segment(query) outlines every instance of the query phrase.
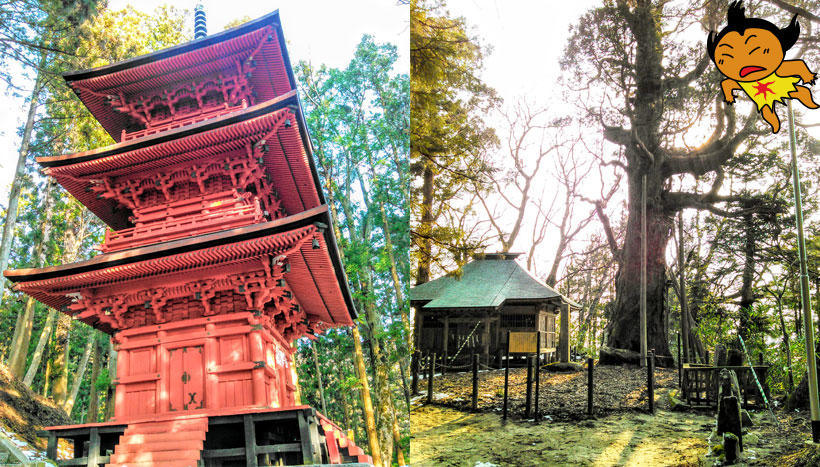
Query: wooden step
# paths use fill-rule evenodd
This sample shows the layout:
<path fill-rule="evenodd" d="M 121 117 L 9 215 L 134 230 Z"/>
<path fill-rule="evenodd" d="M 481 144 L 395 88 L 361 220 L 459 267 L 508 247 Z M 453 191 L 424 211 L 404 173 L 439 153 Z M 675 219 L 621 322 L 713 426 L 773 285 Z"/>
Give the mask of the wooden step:
<path fill-rule="evenodd" d="M 200 457 L 200 450 L 181 450 L 153 452 L 150 445 L 144 445 L 145 449 L 141 452 L 132 453 L 116 454 L 111 455 L 110 460 L 111 463 L 129 463 L 144 462 L 167 461 L 184 461 L 193 459 L 194 465 Z"/>
<path fill-rule="evenodd" d="M 136 453 L 144 452 L 148 451 L 152 452 L 171 451 L 202 451 L 204 442 L 201 440 L 179 440 L 155 441 L 148 443 L 123 443 L 122 438 L 115 449 L 115 454 Z"/>
<path fill-rule="evenodd" d="M 125 434 L 120 437 L 119 442 L 122 444 L 129 444 L 148 443 L 170 441 L 187 441 L 191 440 L 204 441 L 208 432 L 199 430 L 197 431 L 189 431 L 167 432 L 154 433 L 136 434 Z"/>
<path fill-rule="evenodd" d="M 356 456 L 356 458 L 359 463 L 372 464 L 373 464 L 372 457 L 368 455 L 362 454 L 364 455 L 360 455 Z"/>
<path fill-rule="evenodd" d="M 197 419 L 176 420 L 165 422 L 141 423 L 130 425 L 125 430 L 125 435 L 136 434 L 169 433 L 188 431 L 207 431 L 208 423 L 207 418 L 199 418 Z"/>
<path fill-rule="evenodd" d="M 350 457 L 354 457 L 359 456 L 364 454 L 364 451 L 359 447 L 351 443 L 348 447 L 347 450 L 348 450 L 348 454 Z"/>
<path fill-rule="evenodd" d="M 194 461 L 165 461 L 163 462 L 138 462 L 116 463 L 112 463 L 106 464 L 106 467 L 197 467 L 198 462 Z"/>

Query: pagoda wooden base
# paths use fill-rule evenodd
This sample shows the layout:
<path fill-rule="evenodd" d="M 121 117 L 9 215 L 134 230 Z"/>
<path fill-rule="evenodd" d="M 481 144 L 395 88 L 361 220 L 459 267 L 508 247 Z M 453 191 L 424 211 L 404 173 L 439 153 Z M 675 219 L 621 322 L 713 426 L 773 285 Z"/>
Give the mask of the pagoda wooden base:
<path fill-rule="evenodd" d="M 92 467 L 128 465 L 134 467 L 157 465 L 197 467 L 202 466 L 237 466 L 345 464 L 372 465 L 372 459 L 344 435 L 342 430 L 313 408 L 304 406 L 279 409 L 250 409 L 243 411 L 207 411 L 139 420 L 132 420 L 127 423 L 112 422 L 49 427 L 40 435 L 48 438 L 47 457 L 57 459 L 57 439 L 69 440 L 74 445 L 74 459 L 55 460 L 59 466 L 85 466 Z"/>

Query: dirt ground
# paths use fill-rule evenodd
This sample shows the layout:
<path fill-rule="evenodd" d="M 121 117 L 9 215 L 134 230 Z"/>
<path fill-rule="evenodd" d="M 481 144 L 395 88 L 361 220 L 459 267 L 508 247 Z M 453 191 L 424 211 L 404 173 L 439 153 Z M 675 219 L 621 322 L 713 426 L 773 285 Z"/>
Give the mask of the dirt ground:
<path fill-rule="evenodd" d="M 28 442 L 41 448 L 45 449 L 45 442 L 43 438 L 38 439 L 36 433 L 43 426 L 63 425 L 72 423 L 70 418 L 50 400 L 34 393 L 20 381 L 14 378 L 5 366 L 0 363 L 0 426 L 11 432 L 17 433 Z"/>
<path fill-rule="evenodd" d="M 596 367 L 596 381 L 609 382 L 595 391 L 596 418 L 586 418 L 586 373 L 542 375 L 541 392 L 542 419 L 538 422 L 523 419 L 524 384 L 525 370 L 511 371 L 511 383 L 519 384 L 511 392 L 511 420 L 503 422 L 500 415 L 503 390 L 503 372 L 481 373 L 479 413 L 470 413 L 471 377 L 469 373 L 448 375 L 435 381 L 434 405 L 424 405 L 426 384 L 420 384 L 421 395 L 415 399 L 411 419 L 411 466 L 467 466 L 472 467 L 548 465 L 621 466 L 700 466 L 719 465 L 719 437 L 714 433 L 715 421 L 713 413 L 706 411 L 673 412 L 669 410 L 668 392 L 677 386 L 677 375 L 675 371 L 659 370 L 656 397 L 657 412 L 654 416 L 646 413 L 645 369 L 623 367 Z M 745 448 L 741 465 L 819 465 L 820 453 L 804 444 L 810 436 L 807 414 L 776 411 L 780 426 L 776 425 L 767 411 L 751 411 L 754 424 L 744 436 Z"/>
<path fill-rule="evenodd" d="M 594 370 L 594 385 L 593 397 L 596 415 L 601 415 L 647 407 L 646 387 L 647 369 L 636 367 L 596 366 Z M 587 391 L 587 372 L 553 373 L 542 371 L 540 384 L 539 409 L 556 420 L 572 420 L 586 417 Z M 471 405 L 472 376 L 470 372 L 434 376 L 434 398 L 436 403 L 458 409 L 469 409 Z M 478 410 L 483 411 L 500 411 L 503 403 L 504 370 L 492 370 L 479 373 L 479 393 Z M 526 368 L 515 368 L 510 370 L 509 385 L 509 413 L 514 419 L 523 417 L 526 398 Z M 655 369 L 655 394 L 657 408 L 668 408 L 667 398 L 662 396 L 671 389 L 678 388 L 677 370 Z M 419 382 L 420 391 L 426 396 L 426 379 Z"/>

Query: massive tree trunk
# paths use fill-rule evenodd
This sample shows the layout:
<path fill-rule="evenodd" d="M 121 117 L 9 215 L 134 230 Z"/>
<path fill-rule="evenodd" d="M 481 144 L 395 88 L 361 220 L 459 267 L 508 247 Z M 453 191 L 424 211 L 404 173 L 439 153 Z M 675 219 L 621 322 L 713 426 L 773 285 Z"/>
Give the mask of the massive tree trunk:
<path fill-rule="evenodd" d="M 607 341 L 609 347 L 640 351 L 640 329 L 637 325 L 639 312 L 641 280 L 641 176 L 630 174 L 628 191 L 629 209 L 626 232 L 619 271 L 616 280 L 616 300 L 607 332 Z M 664 306 L 664 290 L 666 286 L 665 250 L 670 236 L 672 220 L 664 210 L 661 196 L 664 178 L 656 171 L 650 171 L 647 175 L 647 310 L 647 350 L 654 350 L 656 355 L 663 356 L 670 355 L 667 339 L 666 316 L 667 311 Z"/>
<path fill-rule="evenodd" d="M 34 320 L 35 302 L 34 298 L 28 297 L 22 315 L 18 316 L 8 364 L 11 373 L 18 378 L 22 378 L 24 374 Z M 53 200 L 52 193 L 57 183 L 49 176 L 43 196 L 44 198 L 42 207 L 44 215 L 42 226 L 42 236 L 35 248 L 35 267 L 40 267 L 44 265 L 52 230 Z M 2 296 L 2 290 L 0 290 L 0 296 Z"/>
<path fill-rule="evenodd" d="M 616 280 L 616 299 L 606 335 L 609 346 L 636 351 L 640 349 L 638 320 L 640 299 L 641 255 L 641 177 L 646 176 L 647 206 L 647 329 L 648 349 L 653 349 L 658 356 L 670 356 L 667 339 L 667 311 L 664 306 L 665 274 L 665 254 L 675 214 L 682 209 L 706 209 L 720 216 L 734 216 L 738 213 L 722 209 L 715 204 L 742 201 L 742 196 L 720 195 L 724 166 L 734 154 L 738 146 L 753 130 L 758 115 L 750 113 L 739 130 L 734 111 L 715 101 L 716 123 L 712 135 L 697 149 L 666 147 L 667 127 L 679 125 L 681 121 L 666 121 L 665 108 L 667 99 L 674 93 L 685 93 L 689 86 L 705 72 L 710 60 L 704 53 L 692 71 L 684 75 L 663 68 L 671 57 L 666 57 L 662 37 L 664 32 L 658 21 L 665 15 L 664 3 L 641 0 L 630 2 L 618 0 L 611 11 L 630 33 L 634 55 L 626 53 L 619 72 L 621 78 L 635 82 L 620 89 L 625 98 L 623 103 L 630 126 L 604 126 L 604 138 L 622 147 L 624 162 L 616 161 L 625 171 L 628 181 L 628 214 L 623 246 L 619 247 L 606 221 L 607 238 L 620 266 Z M 685 174 L 699 177 L 708 173 L 715 173 L 713 185 L 707 193 L 672 191 L 670 178 Z M 600 206 L 596 209 L 600 218 L 604 218 Z M 598 40 L 612 40 L 602 36 Z"/>

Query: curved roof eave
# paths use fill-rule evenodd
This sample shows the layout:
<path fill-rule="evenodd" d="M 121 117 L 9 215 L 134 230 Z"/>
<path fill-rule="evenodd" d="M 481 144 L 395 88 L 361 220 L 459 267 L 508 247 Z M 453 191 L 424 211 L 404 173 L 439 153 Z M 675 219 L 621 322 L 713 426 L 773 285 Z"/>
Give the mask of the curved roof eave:
<path fill-rule="evenodd" d="M 82 70 L 66 72 L 61 75 L 67 83 L 96 77 L 136 67 L 156 61 L 173 57 L 243 35 L 269 25 L 277 29 L 281 49 L 291 83 L 294 89 L 296 82 L 291 68 L 285 41 L 282 32 L 278 9 L 270 13 L 227 30 L 154 52 L 98 67 Z"/>

